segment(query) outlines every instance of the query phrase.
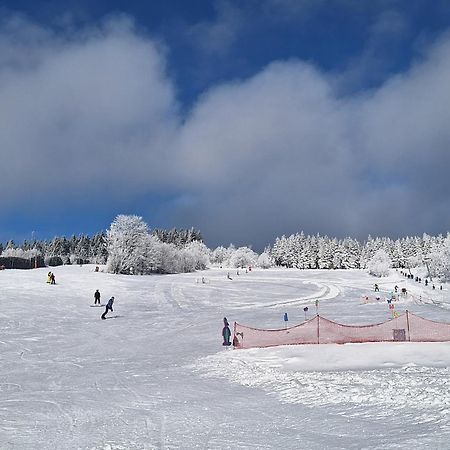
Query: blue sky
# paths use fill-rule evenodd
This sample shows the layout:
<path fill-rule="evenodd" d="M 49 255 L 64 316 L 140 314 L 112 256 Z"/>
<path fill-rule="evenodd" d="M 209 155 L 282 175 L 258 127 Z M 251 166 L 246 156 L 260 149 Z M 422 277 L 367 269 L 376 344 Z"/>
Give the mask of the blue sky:
<path fill-rule="evenodd" d="M 118 213 L 142 215 L 151 228 L 194 227 L 201 230 L 208 245 L 250 245 L 259 250 L 279 236 L 299 231 L 362 238 L 369 234 L 396 237 L 414 234 L 448 232 L 450 187 L 447 177 L 450 137 L 447 123 L 450 110 L 450 5 L 444 1 L 271 0 L 118 2 L 120 1 L 4 1 L 0 3 L 0 144 L 3 195 L 0 201 L 0 241 L 94 233 L 106 229 Z"/>

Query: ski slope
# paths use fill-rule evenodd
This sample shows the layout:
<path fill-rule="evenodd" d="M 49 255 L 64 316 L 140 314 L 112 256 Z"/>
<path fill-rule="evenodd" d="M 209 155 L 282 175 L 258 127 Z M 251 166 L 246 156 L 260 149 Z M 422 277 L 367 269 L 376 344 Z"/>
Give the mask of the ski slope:
<path fill-rule="evenodd" d="M 234 350 L 221 347 L 222 320 L 225 315 L 229 321 L 262 328 L 283 328 L 283 313 L 288 312 L 291 326 L 305 320 L 304 306 L 308 306 L 307 318 L 315 313 L 315 303 L 318 299 L 320 315 L 349 325 L 382 322 L 392 314 L 384 302 L 361 304 L 361 296 L 372 295 L 373 278 L 361 271 L 254 270 L 248 273 L 230 271 L 233 280 L 226 279 L 227 269 L 213 269 L 192 274 L 134 277 L 94 272 L 94 265 L 54 267 L 56 286 L 46 284 L 48 268 L 29 271 L 9 270 L 0 272 L 0 449 L 87 449 L 91 450 L 138 449 L 349 449 L 447 448 L 450 441 L 450 343 L 383 343 L 282 347 L 266 349 Z M 396 284 L 414 294 L 396 305 L 398 311 L 408 310 L 430 319 L 450 322 L 448 290 L 433 292 L 393 271 L 389 277 L 378 281 L 383 294 L 388 294 Z M 112 294 L 115 298 L 114 311 L 105 322 L 99 319 L 105 308 L 92 307 L 95 288 L 101 291 L 103 305 Z"/>

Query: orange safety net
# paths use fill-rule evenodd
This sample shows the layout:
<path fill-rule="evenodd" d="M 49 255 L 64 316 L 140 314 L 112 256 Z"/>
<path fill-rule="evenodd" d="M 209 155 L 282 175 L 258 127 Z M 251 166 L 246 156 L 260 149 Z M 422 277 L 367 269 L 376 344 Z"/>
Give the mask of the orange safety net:
<path fill-rule="evenodd" d="M 260 329 L 244 326 L 235 322 L 233 344 L 235 348 L 245 348 L 266 347 L 282 345 L 305 344 L 350 343 L 407 341 L 416 342 L 439 342 L 450 341 L 450 323 L 443 323 L 424 319 L 407 311 L 403 314 L 386 322 L 376 324 L 359 326 L 341 324 L 322 317 L 318 315 L 302 324 L 283 329 Z"/>

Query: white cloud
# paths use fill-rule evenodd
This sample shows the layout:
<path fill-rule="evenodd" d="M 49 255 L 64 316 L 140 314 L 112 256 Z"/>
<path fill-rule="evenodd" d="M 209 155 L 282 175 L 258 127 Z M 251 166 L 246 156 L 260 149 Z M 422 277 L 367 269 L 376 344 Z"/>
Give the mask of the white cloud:
<path fill-rule="evenodd" d="M 9 188 L 10 195 L 0 201 L 3 206 L 20 194 L 26 195 L 29 190 L 28 183 L 43 190 L 57 187 L 55 195 L 72 185 L 79 190 L 96 179 L 96 185 L 118 184 L 127 183 L 131 188 L 162 179 L 158 161 L 164 161 L 167 140 L 173 135 L 176 106 L 172 86 L 165 74 L 164 61 L 158 48 L 154 43 L 137 35 L 132 28 L 118 21 L 79 35 L 56 39 L 50 34 L 33 32 L 33 25 L 24 24 L 14 33 L 9 33 L 9 23 L 2 31 L 0 38 L 0 49 L 9 49 L 1 54 L 0 85 L 0 122 L 2 126 L 0 151 L 8 166 L 3 168 L 2 180 Z M 24 49 L 34 57 L 28 64 L 18 59 Z M 36 41 L 32 38 L 35 33 L 41 38 Z"/>
<path fill-rule="evenodd" d="M 170 212 L 177 225 L 198 226 L 211 242 L 255 243 L 259 247 L 277 235 L 301 230 L 341 235 L 394 234 L 444 231 L 450 219 L 450 187 L 446 177 L 450 155 L 448 119 L 450 111 L 450 37 L 444 36 L 408 71 L 389 80 L 377 90 L 342 98 L 336 94 L 334 80 L 309 64 L 295 60 L 275 62 L 251 78 L 218 85 L 207 91 L 183 118 L 178 110 L 173 83 L 166 73 L 164 52 L 154 41 L 137 33 L 130 24 L 121 19 L 81 33 L 58 37 L 27 22 L 12 19 L 0 28 L 0 154 L 2 162 L 2 184 L 9 194 L 1 196 L 0 205 L 4 212 L 13 205 L 29 208 L 30 191 L 41 197 L 63 197 L 65 204 L 87 198 L 91 189 L 103 189 L 108 203 L 144 192 L 181 192 L 185 201 L 174 201 Z"/>

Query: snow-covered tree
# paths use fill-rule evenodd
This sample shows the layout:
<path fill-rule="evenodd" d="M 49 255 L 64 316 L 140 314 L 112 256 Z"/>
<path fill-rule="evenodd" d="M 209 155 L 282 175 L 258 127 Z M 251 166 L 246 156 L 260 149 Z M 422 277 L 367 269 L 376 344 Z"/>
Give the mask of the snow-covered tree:
<path fill-rule="evenodd" d="M 2 256 L 3 257 L 12 257 L 26 259 L 31 259 L 40 256 L 40 252 L 36 249 L 32 249 L 24 250 L 21 248 L 8 248 L 3 251 Z"/>
<path fill-rule="evenodd" d="M 257 260 L 258 256 L 254 251 L 247 247 L 240 247 L 234 251 L 230 257 L 229 262 L 229 267 L 242 268 L 249 266 L 254 266 Z"/>
<path fill-rule="evenodd" d="M 263 269 L 267 269 L 273 266 L 275 264 L 274 263 L 272 259 L 268 253 L 264 252 L 260 254 L 257 260 L 257 266 L 263 268 Z"/>
<path fill-rule="evenodd" d="M 177 273 L 182 272 L 182 267 L 183 263 L 179 257 L 179 251 L 174 244 L 161 243 L 160 248 L 161 255 L 161 259 L 159 268 L 159 272 L 164 273 Z"/>
<path fill-rule="evenodd" d="M 224 262 L 228 260 L 230 256 L 230 251 L 224 247 L 220 246 L 218 247 L 212 251 L 211 255 L 210 260 L 212 264 L 216 264 L 220 266 L 224 264 Z"/>
<path fill-rule="evenodd" d="M 375 276 L 380 277 L 384 277 L 389 274 L 389 270 L 392 264 L 388 254 L 384 249 L 378 249 L 368 263 L 368 267 L 369 273 Z"/>
<path fill-rule="evenodd" d="M 192 241 L 186 245 L 184 249 L 185 252 L 190 253 L 194 261 L 194 270 L 204 270 L 209 265 L 210 261 L 210 251 L 203 242 L 197 241 Z"/>
<path fill-rule="evenodd" d="M 430 259 L 429 264 L 431 275 L 438 277 L 443 281 L 450 281 L 450 235 L 447 235 L 442 244 L 441 249 L 437 250 L 430 254 Z"/>
<path fill-rule="evenodd" d="M 108 258 L 107 263 L 107 271 L 118 274 L 143 274 L 149 272 L 149 265 L 146 258 L 148 249 L 149 238 L 148 227 L 141 217 L 133 215 L 119 215 L 112 223 L 107 233 Z"/>

